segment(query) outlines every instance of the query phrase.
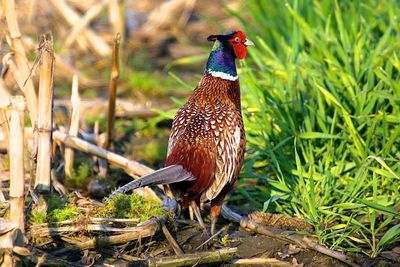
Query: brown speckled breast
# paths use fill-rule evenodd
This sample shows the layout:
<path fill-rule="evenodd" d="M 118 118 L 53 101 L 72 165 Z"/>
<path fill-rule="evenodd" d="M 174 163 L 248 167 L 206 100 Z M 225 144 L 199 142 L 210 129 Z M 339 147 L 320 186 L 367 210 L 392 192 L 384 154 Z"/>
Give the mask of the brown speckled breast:
<path fill-rule="evenodd" d="M 184 206 L 188 205 L 190 201 L 202 202 L 223 197 L 236 180 L 243 164 L 243 159 L 245 148 L 245 135 L 241 113 L 239 80 L 229 81 L 207 75 L 205 75 L 186 104 L 178 111 L 174 119 L 169 140 L 166 166 L 179 164 L 189 171 L 196 177 L 195 181 L 173 184 L 169 186 L 176 199 Z"/>

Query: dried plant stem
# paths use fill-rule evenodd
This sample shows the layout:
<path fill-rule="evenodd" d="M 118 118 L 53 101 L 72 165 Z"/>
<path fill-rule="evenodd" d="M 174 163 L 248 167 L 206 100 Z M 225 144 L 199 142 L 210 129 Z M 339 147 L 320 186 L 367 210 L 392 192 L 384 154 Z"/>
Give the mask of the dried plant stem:
<path fill-rule="evenodd" d="M 86 153 L 98 156 L 109 161 L 110 163 L 122 168 L 129 174 L 135 176 L 142 176 L 154 170 L 144 165 L 132 160 L 129 160 L 119 155 L 112 152 L 108 151 L 93 144 L 83 140 L 77 137 L 73 137 L 59 131 L 53 131 L 53 137 L 54 139 L 63 143 L 68 146 L 79 150 Z"/>
<path fill-rule="evenodd" d="M 124 41 L 125 25 L 124 10 L 123 1 L 119 0 L 109 0 L 109 21 L 113 28 L 114 34 L 120 33 L 121 35 L 121 43 L 125 42 Z"/>
<path fill-rule="evenodd" d="M 85 13 L 85 14 L 79 21 L 75 22 L 75 23 L 68 36 L 65 41 L 65 48 L 67 48 L 71 45 L 94 18 L 98 16 L 108 2 L 110 0 L 104 0 L 94 5 Z"/>
<path fill-rule="evenodd" d="M 46 191 L 50 190 L 50 185 L 51 175 L 50 171 L 51 165 L 52 143 L 52 116 L 53 94 L 53 81 L 54 61 L 52 37 L 50 34 L 41 36 L 41 41 L 39 46 L 41 58 L 40 63 L 39 100 L 38 133 L 38 140 L 37 169 L 35 183 L 35 189 Z"/>
<path fill-rule="evenodd" d="M 80 110 L 80 100 L 78 88 L 78 76 L 74 74 L 73 78 L 72 87 L 71 101 L 72 105 L 72 112 L 69 133 L 70 136 L 77 136 L 79 128 Z M 65 174 L 70 177 L 71 177 L 74 160 L 74 153 L 73 149 L 69 148 L 65 148 L 64 161 L 64 166 Z"/>
<path fill-rule="evenodd" d="M 24 80 L 26 79 L 25 85 L 22 89 L 25 95 L 27 103 L 27 106 L 32 125 L 36 125 L 37 119 L 37 113 L 38 101 L 33 82 L 30 76 L 30 70 L 28 65 L 28 61 L 26 57 L 25 50 L 21 38 L 21 34 L 19 28 L 15 7 L 15 0 L 3 0 L 2 2 L 7 22 L 8 28 L 12 42 L 13 49 L 15 53 L 16 62 L 20 73 Z M 17 79 L 18 80 L 22 79 L 19 76 Z"/>
<path fill-rule="evenodd" d="M 68 247 L 54 252 L 54 254 L 58 254 L 67 252 L 76 248 L 82 250 L 86 249 L 103 247 L 112 245 L 117 244 L 126 243 L 131 241 L 140 239 L 146 237 L 152 236 L 159 230 L 160 226 L 160 220 L 165 220 L 163 219 L 152 218 L 134 228 L 138 230 L 131 232 L 113 236 L 103 237 L 97 237 L 84 242 L 74 242 L 74 247 Z"/>
<path fill-rule="evenodd" d="M 144 229 L 141 227 L 129 227 L 119 228 L 102 225 L 96 224 L 88 224 L 86 225 L 77 226 L 71 225 L 72 226 L 54 227 L 48 227 L 44 226 L 36 227 L 31 227 L 31 230 L 35 230 L 32 232 L 32 236 L 37 237 L 49 236 L 55 234 L 61 234 L 66 233 L 68 234 L 76 232 L 86 231 L 107 232 L 107 233 L 114 232 L 139 232 Z"/>
<path fill-rule="evenodd" d="M 84 29 L 82 34 L 92 50 L 100 56 L 103 57 L 110 55 L 111 50 L 107 43 L 99 36 L 89 29 Z M 50 3 L 63 17 L 71 26 L 81 19 L 77 12 L 70 7 L 64 0 L 49 0 Z"/>
<path fill-rule="evenodd" d="M 289 267 L 294 266 L 294 265 L 288 262 L 282 261 L 275 258 L 251 258 L 247 259 L 240 259 L 232 260 L 231 262 L 234 266 L 239 265 L 251 266 L 252 265 L 262 266 L 279 267 Z"/>
<path fill-rule="evenodd" d="M 6 146 L 6 150 L 8 150 L 9 138 L 9 123 L 6 111 L 6 108 L 10 105 L 11 101 L 10 99 L 10 95 L 6 89 L 3 81 L 1 77 L 0 78 L 0 126 L 2 130 L 4 143 Z"/>
<path fill-rule="evenodd" d="M 0 123 L 4 139 L 4 143 L 6 146 L 6 150 L 8 150 L 9 138 L 9 123 L 5 107 L 1 107 L 0 105 Z"/>
<path fill-rule="evenodd" d="M 112 152 L 106 150 L 100 147 L 88 142 L 77 137 L 73 137 L 59 131 L 53 131 L 53 136 L 54 140 L 61 142 L 67 146 L 98 157 L 105 159 L 110 162 L 110 163 L 122 168 L 130 175 L 133 177 L 141 176 L 153 171 L 152 169 L 144 165 L 132 160 L 129 160 L 119 155 Z M 155 192 L 149 188 L 145 188 L 146 195 L 159 199 L 159 198 Z"/>
<path fill-rule="evenodd" d="M 160 258 L 153 258 L 143 261 L 134 261 L 130 262 L 128 266 L 136 266 L 135 264 L 139 265 L 143 265 L 151 267 L 156 266 L 160 267 L 163 266 L 172 266 L 176 267 L 181 266 L 195 266 L 201 264 L 213 263 L 227 261 L 231 260 L 235 255 L 237 248 L 225 248 L 219 250 L 207 252 L 199 252 L 191 254 L 185 254 L 178 256 L 172 256 Z"/>
<path fill-rule="evenodd" d="M 181 248 L 172 235 L 168 229 L 165 225 L 164 223 L 161 227 L 163 233 L 170 245 L 173 249 L 175 253 L 175 254 L 179 256 L 184 254 L 183 250 Z"/>
<path fill-rule="evenodd" d="M 121 36 L 119 32 L 114 39 L 112 54 L 112 60 L 111 73 L 109 89 L 109 98 L 108 115 L 107 126 L 105 148 L 108 149 L 112 141 L 112 136 L 114 125 L 115 116 L 116 96 L 117 86 L 117 82 L 119 75 L 119 48 Z"/>
<path fill-rule="evenodd" d="M 172 108 L 169 106 L 156 104 L 150 105 L 135 104 L 129 100 L 117 98 L 116 103 L 116 117 L 133 118 L 131 117 L 149 118 L 157 116 L 156 112 L 152 111 L 153 108 L 166 109 Z M 81 113 L 89 116 L 93 115 L 93 116 L 107 109 L 108 101 L 102 99 L 96 98 L 98 99 L 81 99 Z M 68 108 L 71 106 L 70 99 L 55 99 L 55 105 L 60 106 L 64 106 Z"/>
<path fill-rule="evenodd" d="M 24 234 L 24 187 L 25 185 L 24 174 L 24 118 L 25 103 L 22 96 L 18 96 L 12 99 L 12 106 L 10 124 L 10 132 L 13 138 L 10 138 L 9 148 L 10 166 L 10 215 L 11 221 L 15 223 L 20 231 Z M 23 245 L 23 241 L 19 240 L 18 245 Z"/>

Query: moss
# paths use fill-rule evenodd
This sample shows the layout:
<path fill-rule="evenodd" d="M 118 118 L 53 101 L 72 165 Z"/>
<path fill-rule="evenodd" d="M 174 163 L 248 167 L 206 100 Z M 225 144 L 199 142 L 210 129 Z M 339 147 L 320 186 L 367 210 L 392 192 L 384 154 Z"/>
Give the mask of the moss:
<path fill-rule="evenodd" d="M 76 206 L 72 195 L 69 195 L 62 197 L 58 195 L 51 195 L 47 200 L 47 210 L 42 211 L 34 210 L 32 212 L 31 218 L 31 222 L 37 224 L 49 222 L 49 223 L 54 222 L 58 222 L 66 220 L 70 220 L 75 218 L 79 216 L 79 210 Z"/>
<path fill-rule="evenodd" d="M 113 218 L 140 218 L 141 221 L 144 221 L 154 216 L 160 216 L 164 214 L 164 210 L 161 205 L 157 200 L 150 198 L 145 198 L 135 193 L 130 195 L 119 195 L 111 200 L 107 200 L 105 206 L 100 208 L 96 210 L 94 216 L 98 217 Z"/>
<path fill-rule="evenodd" d="M 54 209 L 51 214 L 50 221 L 54 222 L 58 222 L 66 220 L 70 220 L 74 218 L 76 218 L 79 213 L 79 211 L 77 207 L 76 206 L 68 205 L 66 207 L 59 209 Z"/>
<path fill-rule="evenodd" d="M 31 214 L 31 219 L 32 223 L 37 224 L 46 223 L 47 221 L 47 213 L 46 211 L 42 212 L 39 212 L 34 210 Z"/>

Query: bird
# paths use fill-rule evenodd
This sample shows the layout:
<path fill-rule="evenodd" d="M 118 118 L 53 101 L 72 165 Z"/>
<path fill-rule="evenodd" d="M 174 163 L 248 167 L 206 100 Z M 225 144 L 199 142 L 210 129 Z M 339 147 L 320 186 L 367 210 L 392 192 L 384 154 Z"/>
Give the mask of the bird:
<path fill-rule="evenodd" d="M 224 199 L 231 189 L 238 178 L 244 159 L 246 139 L 241 109 L 240 88 L 239 79 L 236 67 L 236 59 L 244 59 L 247 54 L 247 47 L 255 44 L 248 39 L 243 31 L 239 30 L 224 34 L 210 35 L 207 40 L 214 43 L 206 65 L 204 73 L 199 83 L 187 101 L 177 112 L 173 120 L 168 145 L 165 167 L 143 176 L 119 188 L 110 195 L 111 199 L 118 195 L 137 188 L 151 185 L 162 184 L 167 194 L 172 195 L 177 202 L 184 208 L 191 207 L 200 225 L 207 234 L 208 232 L 200 213 L 200 204 L 210 201 L 211 235 L 215 235 L 216 223 L 221 212 L 221 207 Z"/>

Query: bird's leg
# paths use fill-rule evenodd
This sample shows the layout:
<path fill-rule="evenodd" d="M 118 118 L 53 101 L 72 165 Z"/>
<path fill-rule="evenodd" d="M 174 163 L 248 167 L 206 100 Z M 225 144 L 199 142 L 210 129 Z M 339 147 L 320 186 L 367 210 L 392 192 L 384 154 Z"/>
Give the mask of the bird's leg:
<path fill-rule="evenodd" d="M 192 207 L 189 207 L 189 216 L 190 220 L 194 220 L 194 216 Z"/>
<path fill-rule="evenodd" d="M 211 220 L 211 235 L 214 235 L 215 233 L 216 223 L 220 214 L 221 210 L 221 204 L 212 203 L 211 208 L 210 214 Z"/>
<path fill-rule="evenodd" d="M 200 225 L 203 229 L 203 231 L 208 237 L 209 235 L 205 225 L 200 213 L 200 209 L 199 208 L 195 202 L 196 201 L 192 201 L 190 204 L 191 207 Z"/>

